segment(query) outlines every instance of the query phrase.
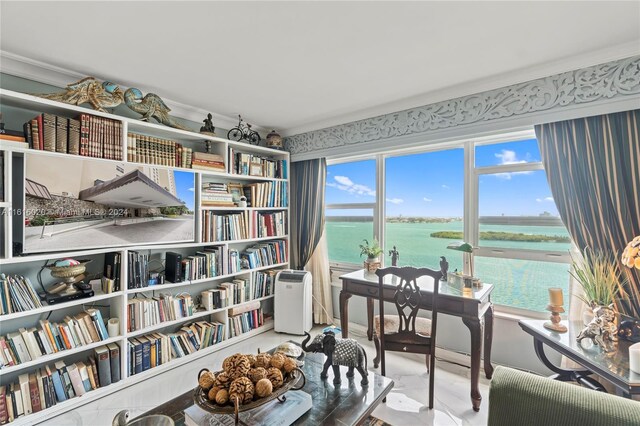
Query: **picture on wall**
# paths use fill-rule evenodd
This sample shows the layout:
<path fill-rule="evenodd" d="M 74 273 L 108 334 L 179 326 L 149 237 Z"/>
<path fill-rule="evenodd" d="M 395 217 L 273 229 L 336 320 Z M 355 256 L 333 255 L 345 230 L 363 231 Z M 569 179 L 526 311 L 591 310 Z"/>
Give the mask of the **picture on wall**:
<path fill-rule="evenodd" d="M 194 242 L 195 177 L 193 172 L 177 171 L 151 165 L 136 165 L 74 157 L 55 157 L 27 154 L 25 160 L 23 226 L 22 235 L 22 252 L 28 253 L 57 251 L 87 248 L 139 245 L 155 243 Z"/>

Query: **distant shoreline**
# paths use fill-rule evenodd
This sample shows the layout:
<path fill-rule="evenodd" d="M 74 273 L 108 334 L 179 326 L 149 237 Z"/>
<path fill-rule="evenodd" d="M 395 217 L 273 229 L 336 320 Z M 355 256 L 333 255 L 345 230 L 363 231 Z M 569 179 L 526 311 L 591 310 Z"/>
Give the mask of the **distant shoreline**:
<path fill-rule="evenodd" d="M 493 231 L 484 231 L 480 233 L 480 240 L 514 241 L 529 242 L 545 242 L 570 243 L 570 238 L 565 236 L 553 235 L 554 236 L 535 234 L 516 233 Z M 463 239 L 463 232 L 459 231 L 440 231 L 429 234 L 433 238 L 437 238 L 461 240 Z"/>

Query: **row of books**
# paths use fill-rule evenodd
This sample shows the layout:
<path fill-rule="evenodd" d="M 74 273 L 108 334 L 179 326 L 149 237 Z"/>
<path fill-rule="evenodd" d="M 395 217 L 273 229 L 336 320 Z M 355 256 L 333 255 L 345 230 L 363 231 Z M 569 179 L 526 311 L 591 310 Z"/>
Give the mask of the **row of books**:
<path fill-rule="evenodd" d="M 254 288 L 254 298 L 259 298 L 269 296 L 274 294 L 275 286 L 275 278 L 279 270 L 267 270 L 263 271 L 257 271 L 252 274 L 252 280 Z"/>
<path fill-rule="evenodd" d="M 227 241 L 258 238 L 268 237 L 283 236 L 287 234 L 287 211 L 271 212 L 261 212 L 252 210 L 238 213 L 222 213 L 211 211 L 201 211 L 202 229 L 202 242 L 208 242 Z"/>
<path fill-rule="evenodd" d="M 262 309 L 258 307 L 258 308 L 246 312 L 231 316 L 229 316 L 229 337 L 232 338 L 248 332 L 261 326 L 264 324 L 264 315 Z M 255 303 L 259 305 L 259 301 Z"/>
<path fill-rule="evenodd" d="M 62 323 L 52 323 L 47 320 L 40 320 L 40 329 L 32 328 L 21 328 L 16 332 L 9 333 L 5 336 L 0 336 L 0 368 L 5 368 L 38 359 L 43 356 L 87 345 L 105 340 L 109 338 L 101 313 L 98 309 L 89 309 L 73 317 L 65 316 Z"/>
<path fill-rule="evenodd" d="M 134 375 L 166 363 L 176 358 L 180 358 L 218 343 L 224 341 L 224 324 L 216 322 L 200 321 L 193 323 L 185 324 L 177 332 L 168 334 L 160 333 L 153 333 L 128 340 L 128 349 L 130 354 L 128 367 L 129 375 Z"/>
<path fill-rule="evenodd" d="M 106 253 L 104 263 L 103 275 L 101 279 L 101 288 L 104 294 L 120 291 L 121 259 L 121 253 L 117 252 L 113 252 L 109 253 Z"/>
<path fill-rule="evenodd" d="M 0 315 L 26 311 L 43 307 L 39 297 L 35 291 L 31 282 L 28 277 L 13 275 L 5 275 L 3 272 L 0 276 Z"/>
<path fill-rule="evenodd" d="M 191 168 L 195 169 L 221 172 L 225 172 L 226 168 L 225 166 L 224 159 L 221 155 L 210 153 L 197 152 L 193 152 L 192 159 L 192 163 Z"/>
<path fill-rule="evenodd" d="M 229 173 L 234 174 L 286 179 L 288 178 L 288 160 L 276 160 L 263 156 L 238 152 L 229 146 Z"/>
<path fill-rule="evenodd" d="M 202 279 L 235 273 L 241 271 L 240 255 L 238 250 L 220 246 L 214 247 L 206 247 L 202 250 L 197 252 L 193 255 L 188 256 L 181 261 L 183 274 L 182 279 L 186 281 Z"/>
<path fill-rule="evenodd" d="M 128 273 L 127 288 L 131 289 L 147 287 L 149 284 L 150 275 L 149 262 L 149 255 L 137 252 L 138 251 L 128 251 Z"/>
<path fill-rule="evenodd" d="M 227 183 L 209 182 L 203 182 L 201 186 L 201 205 L 207 207 L 234 207 L 235 205 L 233 198 L 233 194 L 229 191 L 229 187 Z M 234 184 L 235 185 L 241 186 L 242 185 Z"/>
<path fill-rule="evenodd" d="M 287 182 L 283 181 L 245 184 L 242 191 L 247 199 L 247 205 L 251 207 L 288 207 L 288 197 Z"/>
<path fill-rule="evenodd" d="M 287 262 L 288 257 L 287 250 L 287 244 L 285 240 L 277 240 L 256 244 L 247 248 L 240 254 L 241 258 L 246 260 L 250 269 L 253 269 L 276 264 Z"/>
<path fill-rule="evenodd" d="M 176 141 L 132 133 L 128 133 L 127 138 L 127 161 L 132 162 L 175 167 L 191 168 L 193 152 L 191 148 L 185 147 Z"/>
<path fill-rule="evenodd" d="M 122 159 L 122 123 L 118 121 L 88 114 L 82 114 L 73 119 L 54 115 L 55 114 L 43 113 L 23 125 L 26 144 L 32 149 L 92 157 L 120 160 Z"/>
<path fill-rule="evenodd" d="M 196 309 L 190 294 L 182 294 L 177 296 L 162 294 L 158 297 L 154 297 L 150 299 L 129 299 L 127 305 L 127 332 L 140 330 L 164 322 L 171 321 L 191 316 L 195 313 Z"/>
<path fill-rule="evenodd" d="M 0 424 L 6 424 L 20 418 L 49 408 L 57 404 L 120 380 L 120 349 L 117 344 L 113 343 L 106 346 L 96 348 L 93 356 L 89 357 L 86 362 L 66 363 L 60 360 L 52 366 L 47 365 L 32 373 L 20 374 L 17 382 L 0 386 Z"/>

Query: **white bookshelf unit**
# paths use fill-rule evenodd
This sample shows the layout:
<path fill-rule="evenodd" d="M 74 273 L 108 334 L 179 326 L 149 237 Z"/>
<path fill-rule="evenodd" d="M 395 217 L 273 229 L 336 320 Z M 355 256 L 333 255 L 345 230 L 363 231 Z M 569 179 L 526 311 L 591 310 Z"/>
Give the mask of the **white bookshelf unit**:
<path fill-rule="evenodd" d="M 0 89 L 0 105 L 8 128 L 20 129 L 23 123 L 44 112 L 70 118 L 85 114 L 118 121 L 122 128 L 120 143 L 121 159 L 107 159 L 31 149 L 21 144 L 0 139 L 3 167 L 3 197 L 0 201 L 2 245 L 0 249 L 0 274 L 28 277 L 37 293 L 43 291 L 38 276 L 40 271 L 42 286 L 47 287 L 59 280 L 51 276 L 44 266 L 58 259 L 70 258 L 92 260 L 87 264 L 86 281 L 102 276 L 107 253 L 118 253 L 120 257 L 120 289 L 106 294 L 97 286 L 93 286 L 94 296 L 51 305 L 42 302 L 43 306 L 32 310 L 0 315 L 0 336 L 30 328 L 40 329 L 39 321 L 62 322 L 65 316 L 73 316 L 91 308 L 99 309 L 105 321 L 109 318 L 119 318 L 119 333 L 105 340 L 40 356 L 32 360 L 0 369 L 0 386 L 4 387 L 18 381 L 19 375 L 30 374 L 61 361 L 68 365 L 94 356 L 94 349 L 114 342 L 120 349 L 120 381 L 90 391 L 32 414 L 21 416 L 9 424 L 18 425 L 35 424 L 210 354 L 273 328 L 273 282 L 270 294 L 255 298 L 250 295 L 244 301 L 223 307 L 207 310 L 198 301 L 202 291 L 217 288 L 223 283 L 242 278 L 254 286 L 257 273 L 289 267 L 289 153 L 174 128 L 57 102 L 26 94 Z M 194 224 L 192 241 L 164 242 L 159 240 L 137 245 L 92 244 L 86 244 L 86 248 L 14 255 L 14 221 L 21 220 L 12 213 L 16 206 L 24 206 L 23 192 L 14 190 L 23 184 L 25 155 L 47 158 L 75 158 L 115 166 L 121 164 L 146 169 L 189 171 L 194 174 Z M 133 252 L 148 255 L 150 268 L 161 273 L 166 265 L 166 252 L 177 252 L 185 258 L 207 248 L 219 247 L 228 253 L 234 251 L 239 255 L 256 245 L 277 241 L 285 247 L 286 255 L 271 264 L 261 264 L 227 273 L 218 272 L 212 277 L 129 288 L 129 254 Z M 129 340 L 151 333 L 174 333 L 184 325 L 198 321 L 209 321 L 224 324 L 224 338 L 220 342 L 138 373 L 129 375 L 130 364 Z M 140 163 L 127 161 L 128 133 L 173 140 L 198 152 L 205 152 L 205 141 L 210 141 L 212 152 L 223 156 L 226 171 L 214 171 Z M 208 242 L 203 240 L 203 215 L 238 215 L 259 217 L 271 212 L 285 218 L 277 235 L 252 238 L 238 238 Z M 284 186 L 284 191 L 273 207 L 201 206 L 201 185 L 208 182 L 248 185 L 262 183 Z M 168 295 L 176 296 L 190 294 L 196 308 L 191 315 L 132 330 L 126 326 L 130 300 Z M 230 169 L 230 152 L 260 156 L 284 164 L 281 178 L 236 174 Z M 263 325 L 230 338 L 230 311 L 258 302 L 266 315 Z"/>

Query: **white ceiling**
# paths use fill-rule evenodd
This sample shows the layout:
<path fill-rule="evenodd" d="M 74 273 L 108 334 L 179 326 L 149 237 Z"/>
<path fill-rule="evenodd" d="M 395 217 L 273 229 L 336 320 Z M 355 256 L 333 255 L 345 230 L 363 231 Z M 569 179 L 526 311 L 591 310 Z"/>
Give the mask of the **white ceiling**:
<path fill-rule="evenodd" d="M 162 97 L 232 117 L 240 112 L 251 123 L 289 135 L 486 90 L 640 53 L 640 2 L 591 1 L 551 2 L 121 2 L 0 2 L 0 46 L 1 50 L 154 93 Z"/>

